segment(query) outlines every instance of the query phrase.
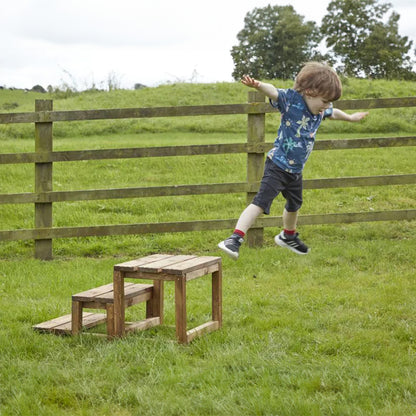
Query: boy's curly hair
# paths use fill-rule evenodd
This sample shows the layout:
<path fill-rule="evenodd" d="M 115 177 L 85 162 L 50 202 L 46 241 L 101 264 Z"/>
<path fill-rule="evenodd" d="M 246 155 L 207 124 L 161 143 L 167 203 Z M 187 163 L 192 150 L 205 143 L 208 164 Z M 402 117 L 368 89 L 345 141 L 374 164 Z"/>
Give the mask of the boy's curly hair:
<path fill-rule="evenodd" d="M 294 85 L 294 89 L 300 93 L 303 93 L 313 97 L 320 96 L 329 101 L 336 101 L 341 97 L 342 89 L 342 85 L 340 80 L 334 69 L 325 63 L 315 62 L 312 61 L 305 64 L 296 77 Z"/>

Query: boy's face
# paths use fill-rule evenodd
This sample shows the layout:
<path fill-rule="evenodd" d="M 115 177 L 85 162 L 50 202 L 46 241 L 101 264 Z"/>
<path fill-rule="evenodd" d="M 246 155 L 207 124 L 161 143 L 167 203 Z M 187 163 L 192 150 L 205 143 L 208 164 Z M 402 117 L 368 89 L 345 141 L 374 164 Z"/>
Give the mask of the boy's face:
<path fill-rule="evenodd" d="M 304 99 L 308 107 L 308 108 L 312 114 L 316 115 L 327 109 L 330 106 L 331 102 L 325 98 L 318 96 L 314 97 L 306 94 L 303 95 Z"/>

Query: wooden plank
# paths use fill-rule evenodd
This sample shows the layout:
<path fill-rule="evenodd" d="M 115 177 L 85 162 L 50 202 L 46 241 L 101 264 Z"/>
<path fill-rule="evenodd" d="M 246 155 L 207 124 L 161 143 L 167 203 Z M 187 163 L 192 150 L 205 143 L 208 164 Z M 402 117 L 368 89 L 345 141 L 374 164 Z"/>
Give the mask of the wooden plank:
<path fill-rule="evenodd" d="M 193 257 L 189 256 L 189 258 L 174 264 L 164 266 L 162 270 L 164 273 L 181 275 L 182 274 L 187 274 L 195 270 L 207 268 L 212 265 L 220 263 L 221 259 L 220 257 L 205 256 Z"/>
<path fill-rule="evenodd" d="M 264 109 L 246 104 L 221 104 L 219 105 L 189 106 L 161 107 L 135 108 L 103 109 L 89 110 L 53 111 L 46 111 L 38 113 L 10 113 L 0 114 L 0 124 L 41 122 L 76 121 L 112 119 L 143 118 L 164 117 L 197 116 L 204 115 L 222 115 L 245 114 L 252 112 L 264 111 Z"/>
<path fill-rule="evenodd" d="M 26 153 L 0 154 L 0 164 L 36 163 L 63 162 L 90 160 L 100 160 L 115 159 L 138 158 L 179 156 L 185 156 L 214 154 L 247 153 L 247 143 L 235 143 L 231 144 L 220 144 L 200 145 L 155 147 L 108 149 L 65 151 L 61 151 L 37 153 Z"/>
<path fill-rule="evenodd" d="M 338 188 L 358 187 L 365 186 L 382 186 L 393 185 L 416 184 L 416 174 L 405 174 L 401 175 L 383 175 L 377 176 L 355 177 L 328 178 L 316 179 L 304 179 L 304 189 L 315 189 Z"/>
<path fill-rule="evenodd" d="M 72 304 L 71 326 L 71 331 L 72 335 L 75 335 L 79 333 L 82 329 L 82 311 L 83 307 L 82 302 L 74 301 L 73 299 Z"/>
<path fill-rule="evenodd" d="M 246 192 L 250 189 L 247 183 L 228 183 L 226 184 L 178 185 L 154 187 L 133 188 L 108 189 L 73 191 L 65 191 L 38 193 L 0 194 L 0 204 L 47 202 L 82 201 L 95 200 L 155 197 L 189 195 L 218 194 L 241 193 Z"/>
<path fill-rule="evenodd" d="M 71 313 L 33 326 L 32 328 L 39 331 L 46 332 L 51 332 L 57 334 L 71 334 Z M 90 328 L 102 323 L 106 322 L 106 315 L 88 312 L 83 312 L 83 328 Z"/>
<path fill-rule="evenodd" d="M 154 279 L 153 284 L 154 285 L 153 292 L 153 296 L 151 300 L 147 303 L 146 308 L 146 317 L 160 317 L 160 324 L 164 323 L 163 322 L 164 316 L 164 281 L 155 281 Z"/>
<path fill-rule="evenodd" d="M 124 285 L 125 300 L 126 302 L 140 295 L 143 295 L 143 299 L 148 299 L 151 295 L 153 286 L 150 284 L 136 284 L 125 282 Z M 111 292 L 103 293 L 98 295 L 93 299 L 97 302 L 113 303 L 114 299 L 114 293 L 112 289 Z M 131 306 L 132 302 L 131 304 L 125 306 Z"/>
<path fill-rule="evenodd" d="M 170 196 L 232 193 L 255 192 L 259 189 L 260 182 L 254 182 L 250 184 L 245 183 L 210 184 L 208 185 L 185 185 L 137 188 L 108 189 L 77 191 L 57 192 L 10 194 L 0 194 L 0 204 L 47 202 L 79 201 L 109 199 Z M 401 174 L 397 175 L 384 175 L 360 177 L 351 177 L 308 179 L 304 179 L 304 187 L 308 189 L 316 189 L 344 187 L 397 185 L 412 184 L 416 183 L 416 174 Z"/>
<path fill-rule="evenodd" d="M 216 263 L 212 265 L 207 267 L 200 268 L 196 270 L 186 273 L 186 280 L 187 282 L 194 279 L 213 273 L 219 270 L 220 266 L 220 264 Z"/>
<path fill-rule="evenodd" d="M 170 273 L 170 270 L 176 270 L 176 267 L 180 267 L 179 265 L 188 260 L 196 258 L 195 256 L 187 255 L 174 255 L 176 256 L 171 256 L 139 267 L 139 271 L 143 273 Z"/>
<path fill-rule="evenodd" d="M 219 270 L 212 273 L 212 320 L 218 322 L 218 326 L 221 327 L 222 325 L 222 268 L 220 263 Z"/>
<path fill-rule="evenodd" d="M 108 302 L 112 303 L 114 298 L 113 288 L 113 284 L 111 283 L 76 294 L 72 296 L 72 301 L 89 302 L 108 303 Z M 142 293 L 144 294 L 152 291 L 152 284 L 136 284 L 129 282 L 124 282 L 125 299 L 129 299 Z"/>
<path fill-rule="evenodd" d="M 186 297 L 186 281 L 180 277 L 175 280 L 175 310 L 176 332 L 176 337 L 180 343 L 187 343 L 187 331 L 186 333 L 187 325 Z"/>
<path fill-rule="evenodd" d="M 106 322 L 107 316 L 106 318 L 106 314 L 89 313 L 85 313 L 85 317 L 83 312 L 83 328 L 88 329 L 98 325 L 99 324 Z"/>
<path fill-rule="evenodd" d="M 107 319 L 106 324 L 107 328 L 107 335 L 110 339 L 111 338 L 115 336 L 114 327 L 114 304 L 106 304 L 106 315 Z"/>
<path fill-rule="evenodd" d="M 317 140 L 315 143 L 314 150 L 335 150 L 354 149 L 373 148 L 396 147 L 416 146 L 416 136 L 404 136 L 402 137 L 393 137 L 371 138 L 342 139 L 328 140 Z"/>
<path fill-rule="evenodd" d="M 52 123 L 43 123 L 35 123 L 35 152 L 51 152 L 53 147 Z M 35 163 L 35 193 L 52 191 L 52 162 L 46 163 Z M 53 222 L 52 213 L 52 203 L 35 203 L 35 228 L 42 228 L 51 227 Z M 52 259 L 52 239 L 35 239 L 35 258 L 44 260 L 48 260 Z M 35 108 L 37 112 L 48 110 L 52 110 L 52 100 L 35 100 Z"/>
<path fill-rule="evenodd" d="M 87 290 L 76 294 L 72 295 L 72 300 L 79 301 L 88 301 L 95 297 L 96 296 L 101 295 L 104 293 L 112 292 L 113 290 L 113 284 L 111 283 L 105 285 Z"/>
<path fill-rule="evenodd" d="M 120 337 L 124 336 L 125 332 L 125 315 L 124 292 L 124 281 L 123 272 L 114 269 L 113 273 L 114 293 L 114 326 L 113 328 L 114 336 Z"/>
<path fill-rule="evenodd" d="M 188 343 L 190 342 L 197 337 L 214 331 L 219 329 L 220 328 L 219 323 L 218 321 L 210 321 L 205 323 L 187 331 L 186 338 L 186 342 Z"/>
<path fill-rule="evenodd" d="M 149 263 L 152 263 L 162 259 L 168 258 L 173 256 L 174 255 L 158 254 L 154 254 L 148 256 L 121 263 L 114 266 L 114 270 L 123 271 L 129 271 L 133 272 L 138 270 L 141 265 L 145 265 Z"/>
<path fill-rule="evenodd" d="M 153 288 L 153 284 L 145 284 L 139 283 L 135 284 L 133 283 L 125 282 L 125 298 L 128 299 L 131 297 L 135 296 L 149 292 L 151 293 Z"/>
<path fill-rule="evenodd" d="M 144 158 L 153 157 L 184 156 L 228 154 L 243 153 L 260 154 L 269 151 L 273 146 L 273 142 L 250 142 L 248 143 L 218 144 L 204 145 L 176 146 L 137 148 L 66 151 L 26 153 L 0 154 L 0 164 L 41 163 L 64 162 L 91 160 L 124 159 L 129 158 Z M 350 139 L 317 140 L 313 150 L 329 150 L 394 147 L 416 146 L 416 136 L 400 136 L 398 137 L 366 138 Z"/>
<path fill-rule="evenodd" d="M 54 328 L 54 327 L 66 324 L 71 323 L 71 314 L 68 314 L 63 316 L 49 320 L 39 324 L 32 326 L 33 329 L 38 330 L 49 330 Z"/>
<path fill-rule="evenodd" d="M 197 106 L 190 106 L 135 108 L 108 109 L 88 110 L 56 111 L 45 111 L 37 113 L 6 113 L 0 114 L 0 124 L 44 122 L 96 120 L 107 119 L 144 118 L 155 117 L 169 117 L 213 115 L 253 114 L 277 112 L 277 110 L 273 108 L 267 103 L 245 103 L 243 104 L 228 104 Z M 336 103 L 336 107 L 344 110 L 351 109 L 364 109 L 385 108 L 412 107 L 416 106 L 416 97 L 400 97 L 398 98 L 362 99 L 358 100 L 341 100 Z"/>
<path fill-rule="evenodd" d="M 150 317 L 152 318 L 147 318 L 141 321 L 133 322 L 126 322 L 125 329 L 126 333 L 136 331 L 140 331 L 148 329 L 155 326 L 160 325 L 160 317 Z"/>
<path fill-rule="evenodd" d="M 149 301 L 152 299 L 153 295 L 153 287 L 150 288 L 133 294 L 129 294 L 125 296 L 125 307 L 130 307 L 136 304 Z"/>
<path fill-rule="evenodd" d="M 254 111 L 259 111 L 259 109 L 248 104 L 221 104 L 217 105 L 187 106 L 163 107 L 131 108 L 108 109 L 88 110 L 56 111 L 46 113 L 39 115 L 41 119 L 49 120 L 54 122 L 59 121 L 75 121 L 90 120 L 113 119 L 140 118 L 169 117 L 195 116 L 206 115 L 222 115 L 245 114 Z"/>
<path fill-rule="evenodd" d="M 0 124 L 29 123 L 33 123 L 39 121 L 39 114 L 32 112 L 27 112 L 25 113 L 4 113 L 0 114 Z"/>
<path fill-rule="evenodd" d="M 298 223 L 301 225 L 311 225 L 330 224 L 345 223 L 364 222 L 387 221 L 412 220 L 416 220 L 416 210 L 398 210 L 394 211 L 377 211 L 367 212 L 345 213 L 329 213 L 320 215 L 316 214 L 299 216 Z M 256 227 L 259 222 L 261 226 L 268 227 L 274 227 L 282 225 L 281 217 L 269 217 L 267 218 L 259 218 L 256 222 Z"/>
<path fill-rule="evenodd" d="M 247 145 L 252 148 L 264 143 L 265 139 L 265 114 L 250 114 L 247 119 Z M 250 184 L 259 182 L 262 178 L 264 169 L 264 153 L 252 152 L 249 151 L 247 155 L 247 181 L 250 187 Z M 263 229 L 259 228 L 256 228 L 249 231 L 246 238 L 248 246 L 250 247 L 262 245 L 263 241 Z M 248 101 L 251 103 L 264 103 L 265 99 L 265 95 L 257 91 L 250 91 L 248 94 Z M 254 191 L 247 191 L 246 197 L 247 205 L 251 203 L 258 190 Z"/>
<path fill-rule="evenodd" d="M 173 281 L 176 279 L 177 275 L 166 273 L 161 272 L 153 273 L 137 271 L 133 272 L 123 272 L 125 278 L 137 279 L 152 280 L 153 282 L 154 283 L 160 281 Z"/>
<path fill-rule="evenodd" d="M 183 232 L 217 230 L 229 229 L 235 226 L 237 218 L 232 219 L 177 222 L 134 224 L 86 227 L 66 227 L 42 229 L 4 230 L 0 232 L 0 241 L 17 241 L 32 240 L 36 238 L 63 238 L 97 236 L 121 235 L 174 232 Z M 412 220 L 416 219 L 416 209 L 409 209 L 407 210 L 396 210 L 380 212 L 356 213 L 334 214 L 329 213 L 321 216 L 317 215 L 308 215 L 300 216 L 305 221 L 314 221 L 307 223 L 314 224 L 325 224 L 337 222 L 354 222 L 353 218 L 360 218 L 364 215 L 366 219 L 360 219 L 360 221 L 383 221 Z M 268 218 L 258 218 L 256 224 L 260 224 L 261 227 L 266 226 L 278 226 L 280 223 L 280 217 L 270 217 Z M 316 216 L 319 220 L 313 220 Z"/>
<path fill-rule="evenodd" d="M 99 190 L 35 193 L 9 194 L 0 194 L 0 204 L 18 204 L 40 202 L 88 201 L 86 200 L 119 199 L 146 197 L 213 194 L 255 192 L 259 189 L 260 182 L 255 182 L 250 184 L 244 183 L 213 184 L 207 185 L 186 185 L 139 188 L 105 189 Z M 308 189 L 317 189 L 343 187 L 374 186 L 395 185 L 412 184 L 416 183 L 416 174 L 401 174 L 397 175 L 384 175 L 361 177 L 327 178 L 313 179 L 304 179 L 304 187 Z"/>

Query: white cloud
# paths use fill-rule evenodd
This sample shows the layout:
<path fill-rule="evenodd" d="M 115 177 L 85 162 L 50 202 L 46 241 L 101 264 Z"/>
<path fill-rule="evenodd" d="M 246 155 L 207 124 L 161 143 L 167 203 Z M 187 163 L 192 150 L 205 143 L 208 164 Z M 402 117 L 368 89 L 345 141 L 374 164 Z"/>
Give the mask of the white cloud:
<path fill-rule="evenodd" d="M 286 5 L 290 3 L 307 20 L 314 20 L 319 24 L 330 0 L 291 0 L 280 0 L 272 2 L 268 0 L 212 0 L 202 3 L 192 0 L 149 0 L 145 2 L 134 0 L 15 0 L 2 9 L 2 23 L 0 27 L 0 85 L 30 87 L 36 84 L 56 86 L 70 81 L 70 73 L 80 88 L 105 81 L 111 73 L 116 75 L 124 87 L 131 88 L 137 82 L 153 86 L 160 82 L 195 79 L 201 82 L 230 81 L 233 65 L 230 53 L 231 47 L 237 43 L 236 35 L 243 28 L 245 15 L 256 7 L 264 7 L 269 4 Z M 393 7 L 401 16 L 398 31 L 416 41 L 416 6 L 412 0 L 392 0 Z"/>

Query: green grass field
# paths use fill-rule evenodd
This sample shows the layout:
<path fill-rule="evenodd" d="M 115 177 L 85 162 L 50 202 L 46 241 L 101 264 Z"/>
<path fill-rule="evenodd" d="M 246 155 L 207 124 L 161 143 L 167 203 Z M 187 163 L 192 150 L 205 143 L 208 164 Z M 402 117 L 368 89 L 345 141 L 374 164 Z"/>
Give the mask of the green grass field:
<path fill-rule="evenodd" d="M 54 240 L 54 261 L 45 262 L 33 259 L 33 241 L 0 243 L 0 415 L 134 416 L 139 415 L 194 416 L 307 416 L 311 415 L 390 416 L 416 415 L 416 390 L 414 379 L 416 352 L 415 221 L 385 222 L 301 227 L 299 231 L 312 250 L 308 256 L 298 256 L 272 244 L 278 229 L 266 228 L 263 248 L 242 247 L 238 263 L 223 256 L 223 328 L 185 346 L 175 343 L 173 285 L 166 284 L 165 325 L 112 342 L 91 336 L 63 337 L 33 332 L 32 325 L 70 312 L 72 294 L 112 281 L 112 267 L 116 263 L 153 253 L 221 255 L 216 244 L 232 231 L 161 234 Z M 222 155 L 168 158 L 58 163 L 54 165 L 54 190 L 226 182 L 237 182 L 245 179 L 245 155 Z M 242 142 L 245 138 L 245 116 L 114 121 L 56 124 L 55 150 Z M 54 203 L 55 226 L 87 225 L 225 218 L 237 218 L 246 204 L 245 194 Z M 136 91 L 90 92 L 53 96 L 2 90 L 0 94 L 0 112 L 32 111 L 35 98 L 54 98 L 54 109 L 69 109 L 234 103 L 246 101 L 247 89 L 237 84 L 188 85 L 180 84 Z M 414 173 L 415 148 L 392 148 L 342 151 L 314 151 L 305 170 L 306 178 Z M 305 191 L 304 214 L 415 208 L 416 187 L 412 185 Z M 389 111 L 374 110 L 361 125 L 331 122 L 324 124 L 317 139 L 414 135 L 414 109 L 397 109 Z M 416 84 L 345 80 L 345 98 L 409 96 L 416 94 Z M 209 280 L 200 278 L 188 284 L 188 317 L 191 327 L 207 321 L 210 311 Z M 0 193 L 33 192 L 34 173 L 31 165 L 0 165 Z M 0 125 L 2 153 L 33 151 L 33 126 Z M 33 228 L 34 222 L 32 205 L 0 205 L 1 229 Z M 267 115 L 267 141 L 273 141 L 278 121 L 277 115 Z M 127 309 L 127 319 L 141 319 L 144 313 L 143 304 Z M 272 215 L 280 215 L 284 205 L 280 197 L 274 203 Z"/>

